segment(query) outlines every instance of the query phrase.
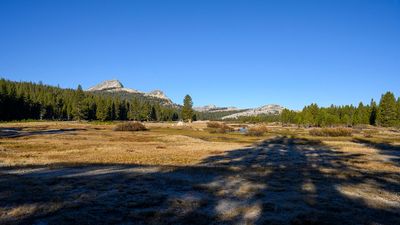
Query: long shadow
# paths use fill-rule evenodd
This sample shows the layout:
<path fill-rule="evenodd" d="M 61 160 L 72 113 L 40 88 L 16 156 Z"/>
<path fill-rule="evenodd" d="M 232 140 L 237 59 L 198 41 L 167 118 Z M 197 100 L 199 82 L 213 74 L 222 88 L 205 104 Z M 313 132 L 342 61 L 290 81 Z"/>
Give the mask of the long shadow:
<path fill-rule="evenodd" d="M 79 165 L 60 164 L 49 167 L 37 166 L 7 167 L 0 168 L 0 224 L 400 224 L 400 207 L 397 201 L 381 203 L 370 185 L 380 192 L 400 194 L 400 174 L 370 172 L 351 166 L 351 162 L 361 160 L 362 155 L 345 153 L 316 141 L 283 137 L 278 137 L 246 148 L 229 151 L 225 154 L 207 158 L 197 165 L 184 167 L 174 166 L 162 166 L 86 164 Z"/>
<path fill-rule="evenodd" d="M 365 145 L 366 146 L 371 147 L 378 150 L 380 154 L 386 156 L 388 161 L 395 163 L 400 166 L 400 146 L 398 145 L 394 145 L 388 142 L 376 142 L 365 139 L 360 138 L 356 138 L 352 140 L 354 141 L 353 142 Z"/>
<path fill-rule="evenodd" d="M 30 136 L 37 135 L 42 135 L 57 134 L 74 132 L 79 131 L 84 131 L 87 129 L 79 128 L 59 129 L 42 130 L 26 131 L 25 131 L 21 128 L 0 128 L 0 138 L 13 138 Z"/>
<path fill-rule="evenodd" d="M 320 142 L 303 139 L 297 139 L 283 137 L 263 142 L 249 151 L 248 149 L 233 151 L 224 156 L 214 156 L 205 160 L 206 164 L 233 166 L 238 168 L 242 177 L 253 181 L 251 185 L 261 184 L 265 186 L 259 190 L 263 197 L 262 202 L 263 213 L 258 218 L 256 222 L 264 224 L 276 223 L 281 224 L 357 224 L 374 223 L 388 224 L 399 223 L 399 205 L 390 209 L 371 208 L 363 198 L 354 197 L 358 191 L 351 188 L 361 188 L 353 186 L 372 183 L 381 191 L 387 191 L 395 194 L 400 192 L 399 184 L 400 178 L 399 174 L 370 173 L 350 167 L 351 161 L 358 161 L 361 155 L 357 154 L 347 154 L 324 145 Z M 266 175 L 252 172 L 257 168 L 267 170 Z M 253 201 L 261 200 L 257 194 Z"/>

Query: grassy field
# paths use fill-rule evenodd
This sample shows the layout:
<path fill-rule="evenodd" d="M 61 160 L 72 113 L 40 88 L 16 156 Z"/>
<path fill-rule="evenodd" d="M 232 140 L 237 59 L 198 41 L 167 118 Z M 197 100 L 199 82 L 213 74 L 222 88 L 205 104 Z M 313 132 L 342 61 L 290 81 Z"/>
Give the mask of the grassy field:
<path fill-rule="evenodd" d="M 42 122 L 0 123 L 0 224 L 400 224 L 400 133 L 396 130 L 373 128 L 354 129 L 350 137 L 323 137 L 311 136 L 308 129 L 291 127 L 269 126 L 266 134 L 257 138 L 236 132 L 222 134 L 209 132 L 205 123 L 200 122 L 181 127 L 173 123 L 147 123 L 148 131 L 132 132 L 113 131 L 114 123 Z"/>

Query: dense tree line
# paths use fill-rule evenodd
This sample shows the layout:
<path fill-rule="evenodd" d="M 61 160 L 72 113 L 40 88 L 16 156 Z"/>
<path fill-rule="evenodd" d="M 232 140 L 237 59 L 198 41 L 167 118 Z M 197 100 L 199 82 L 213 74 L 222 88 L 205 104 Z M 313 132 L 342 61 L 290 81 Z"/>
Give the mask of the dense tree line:
<path fill-rule="evenodd" d="M 284 109 L 280 115 L 262 115 L 246 117 L 240 117 L 234 120 L 236 121 L 249 123 L 268 122 L 280 122 L 283 124 L 295 124 L 299 126 L 312 127 L 346 126 L 369 125 L 389 127 L 400 126 L 400 98 L 396 99 L 393 93 L 388 92 L 381 96 L 379 104 L 378 104 L 372 99 L 369 105 L 365 105 L 361 102 L 356 106 L 350 105 L 338 106 L 332 105 L 328 107 L 320 107 L 316 104 L 312 104 L 303 108 L 301 111 L 297 111 L 286 109 Z M 213 116 L 207 115 L 208 119 Z"/>
<path fill-rule="evenodd" d="M 0 79 L 0 120 L 5 121 L 31 119 L 37 120 L 41 119 L 52 120 L 98 120 L 102 121 L 115 120 L 163 121 L 171 121 L 180 119 L 180 112 L 178 108 L 165 106 L 157 102 L 135 97 L 126 97 L 122 98 L 116 94 L 83 92 L 81 85 L 76 90 L 70 89 L 64 89 L 47 85 L 31 83 L 32 82 L 16 82 Z"/>
<path fill-rule="evenodd" d="M 339 125 L 352 126 L 364 124 L 365 125 L 377 125 L 387 127 L 396 126 L 400 126 L 400 98 L 396 99 L 393 93 L 388 92 L 382 96 L 378 105 L 373 99 L 369 105 L 364 105 L 362 102 L 356 107 L 352 105 L 338 106 L 331 105 L 330 107 L 320 107 L 316 104 L 312 104 L 308 106 L 304 107 L 302 111 L 295 111 L 286 109 L 281 113 L 280 122 L 287 124 L 296 124 L 306 126 L 313 126 L 322 127 Z"/>
<path fill-rule="evenodd" d="M 199 119 L 219 120 L 230 113 L 224 112 L 202 113 L 192 111 L 193 102 L 188 94 L 184 100 L 182 110 L 178 107 L 168 106 L 154 99 L 147 99 L 142 96 L 129 95 L 124 93 L 84 92 L 80 86 L 75 90 L 28 82 L 16 82 L 0 79 L 0 120 L 4 121 L 29 119 L 40 120 L 98 120 L 102 121 L 117 120 L 160 121 L 174 121 L 182 119 L 186 121 L 192 121 Z M 387 91 L 381 98 L 378 105 L 373 99 L 367 106 L 360 102 L 358 106 L 348 105 L 340 106 L 320 107 L 316 104 L 312 104 L 299 111 L 285 109 L 280 115 L 262 115 L 251 117 L 243 117 L 236 119 L 242 122 L 280 122 L 284 124 L 295 124 L 303 126 L 312 126 L 321 127 L 342 125 L 349 126 L 364 124 L 383 126 L 400 126 L 400 98 L 396 99 L 393 93 Z"/>

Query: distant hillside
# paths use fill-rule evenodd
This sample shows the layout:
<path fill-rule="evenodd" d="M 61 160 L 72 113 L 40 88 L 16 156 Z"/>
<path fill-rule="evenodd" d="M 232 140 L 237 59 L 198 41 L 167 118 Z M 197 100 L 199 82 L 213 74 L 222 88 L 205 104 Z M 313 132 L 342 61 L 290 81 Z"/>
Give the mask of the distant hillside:
<path fill-rule="evenodd" d="M 208 120 L 220 120 L 233 119 L 237 119 L 241 117 L 250 117 L 262 115 L 270 116 L 279 115 L 283 111 L 284 107 L 274 104 L 270 104 L 261 107 L 248 109 L 240 109 L 236 107 L 219 107 L 214 105 L 210 105 L 199 107 L 194 107 L 194 109 L 197 113 L 199 115 L 199 119 Z"/>
<path fill-rule="evenodd" d="M 236 107 L 218 107 L 215 105 L 206 105 L 208 106 L 196 107 L 192 108 L 196 111 L 201 112 L 221 112 L 234 111 L 238 111 L 242 110 Z"/>
<path fill-rule="evenodd" d="M 222 120 L 223 117 L 234 114 L 244 111 L 245 110 L 235 110 L 231 111 L 212 111 L 196 112 L 197 118 L 199 120 Z"/>
<path fill-rule="evenodd" d="M 240 112 L 229 115 L 222 117 L 223 120 L 228 119 L 236 119 L 240 117 L 248 117 L 262 115 L 279 115 L 285 108 L 279 105 L 273 104 L 269 104 L 261 107 L 250 109 Z"/>
<path fill-rule="evenodd" d="M 27 119 L 42 120 L 99 120 L 103 121 L 122 120 L 161 121 L 175 121 L 180 119 L 180 108 L 172 106 L 168 100 L 159 97 L 160 93 L 153 93 L 145 94 L 123 89 L 123 86 L 117 81 L 105 82 L 90 89 L 91 91 L 84 92 L 79 84 L 78 89 L 65 89 L 57 87 L 29 82 L 18 82 L 0 79 L 0 121 L 21 120 Z"/>
<path fill-rule="evenodd" d="M 124 99 L 137 98 L 149 101 L 158 103 L 165 106 L 180 107 L 180 105 L 173 103 L 171 99 L 166 96 L 163 91 L 159 90 L 155 90 L 148 93 L 129 88 L 125 88 L 122 83 L 118 80 L 106 80 L 92 87 L 87 90 L 88 92 L 99 93 L 103 93 L 114 96 L 120 96 Z"/>

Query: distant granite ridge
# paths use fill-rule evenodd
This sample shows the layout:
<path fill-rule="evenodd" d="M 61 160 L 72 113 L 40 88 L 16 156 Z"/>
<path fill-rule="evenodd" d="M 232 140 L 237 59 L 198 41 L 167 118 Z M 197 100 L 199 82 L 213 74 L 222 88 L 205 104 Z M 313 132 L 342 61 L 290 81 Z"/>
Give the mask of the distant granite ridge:
<path fill-rule="evenodd" d="M 114 93 L 121 94 L 121 96 L 132 96 L 130 95 L 138 96 L 149 99 L 155 99 L 160 102 L 164 105 L 168 105 L 176 107 L 180 107 L 180 106 L 172 102 L 172 100 L 168 98 L 162 90 L 155 90 L 147 93 L 135 89 L 127 88 L 118 80 L 107 80 L 100 83 L 86 90 L 92 92 L 101 92 Z M 279 115 L 285 107 L 275 104 L 270 104 L 262 106 L 257 108 L 247 109 L 241 109 L 233 106 L 227 107 L 219 107 L 212 104 L 200 107 L 194 107 L 193 109 L 198 112 L 215 113 L 223 112 L 226 114 L 232 113 L 232 114 L 225 116 L 221 119 L 236 119 L 240 117 L 244 117 L 255 116 L 264 114 L 271 115 Z"/>
<path fill-rule="evenodd" d="M 171 99 L 170 99 L 165 95 L 163 91 L 159 90 L 155 90 L 148 93 L 129 88 L 125 88 L 123 84 L 118 80 L 106 80 L 88 89 L 87 90 L 87 91 L 94 92 L 112 92 L 110 93 L 122 92 L 136 94 L 142 95 L 142 96 L 154 98 L 163 100 L 166 104 L 169 104 L 174 105 L 174 104 Z"/>
<path fill-rule="evenodd" d="M 235 107 L 217 107 L 216 105 L 210 104 L 212 105 L 208 105 L 200 107 L 196 107 L 192 108 L 196 111 L 201 112 L 218 112 L 235 111 L 240 110 L 239 108 Z"/>
<path fill-rule="evenodd" d="M 275 104 L 269 104 L 257 108 L 249 109 L 245 111 L 222 117 L 222 119 L 236 119 L 240 117 L 247 117 L 261 115 L 279 115 L 285 108 L 279 105 Z"/>

